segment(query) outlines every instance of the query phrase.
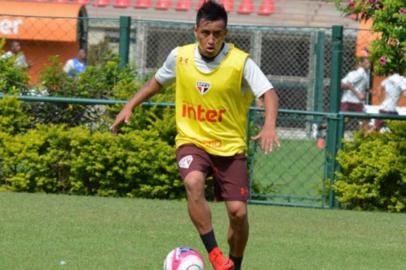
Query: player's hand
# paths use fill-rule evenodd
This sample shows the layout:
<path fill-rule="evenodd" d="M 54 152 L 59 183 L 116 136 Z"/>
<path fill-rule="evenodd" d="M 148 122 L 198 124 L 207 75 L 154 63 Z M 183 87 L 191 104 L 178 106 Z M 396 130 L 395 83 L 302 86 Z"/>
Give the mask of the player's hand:
<path fill-rule="evenodd" d="M 279 148 L 280 144 L 275 128 L 266 126 L 264 126 L 260 132 L 255 136 L 251 137 L 251 139 L 256 141 L 259 140 L 261 147 L 262 151 L 266 154 L 267 154 L 271 153 L 275 144 L 276 144 Z"/>
<path fill-rule="evenodd" d="M 119 127 L 123 122 L 127 125 L 132 114 L 132 110 L 125 108 L 116 116 L 116 117 L 114 122 L 111 127 L 111 130 L 113 134 L 117 134 Z"/>
<path fill-rule="evenodd" d="M 357 93 L 357 95 L 360 100 L 364 100 L 365 99 L 365 95 L 361 93 Z"/>

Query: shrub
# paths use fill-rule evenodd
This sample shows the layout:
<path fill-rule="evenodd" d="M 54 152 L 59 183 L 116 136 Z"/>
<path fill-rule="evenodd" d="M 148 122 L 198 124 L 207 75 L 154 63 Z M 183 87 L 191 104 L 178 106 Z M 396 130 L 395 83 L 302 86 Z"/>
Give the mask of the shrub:
<path fill-rule="evenodd" d="M 28 84 L 29 78 L 27 70 L 14 64 L 14 57 L 6 58 L 0 58 L 0 92 L 8 94 L 13 94 L 26 93 L 28 88 Z M 5 43 L 5 39 L 0 39 L 0 55 L 3 55 L 4 52 L 3 49 Z"/>
<path fill-rule="evenodd" d="M 23 132 L 31 126 L 31 121 L 32 121 L 31 117 L 24 113 L 21 109 L 21 103 L 14 97 L 8 96 L 3 97 L 5 98 L 0 99 L 0 132 L 4 132 L 9 134 L 13 134 L 13 135 L 18 133 Z"/>
<path fill-rule="evenodd" d="M 341 172 L 338 173 L 338 181 L 335 182 L 334 187 L 338 200 L 344 208 L 352 209 L 375 210 L 377 209 L 395 212 L 406 212 L 406 122 L 402 121 L 392 121 L 388 123 L 392 132 L 382 133 L 375 133 L 367 135 L 361 132 L 357 133 L 353 141 L 348 141 L 344 143 L 344 148 L 337 154 L 337 160 L 341 167 Z"/>
<path fill-rule="evenodd" d="M 3 162 L 0 169 L 3 173 L 2 188 L 15 191 L 61 193 L 87 195 L 140 197 L 153 198 L 182 198 L 184 194 L 183 185 L 178 176 L 175 160 L 175 148 L 160 140 L 157 131 L 135 131 L 115 136 L 108 132 L 92 132 L 83 127 L 67 128 L 62 125 L 40 126 L 36 129 L 31 130 L 25 134 L 20 134 L 4 141 L 3 154 Z"/>
<path fill-rule="evenodd" d="M 110 60 L 106 60 L 103 65 L 97 66 L 90 66 L 75 79 L 69 78 L 62 68 L 62 65 L 58 57 L 51 57 L 49 65 L 45 66 L 40 75 L 40 83 L 37 87 L 40 93 L 46 92 L 51 96 L 71 97 L 94 98 L 99 99 L 114 98 L 114 93 L 116 88 L 131 87 L 133 92 L 137 85 L 135 81 L 135 71 L 130 67 L 120 68 L 118 57 L 112 56 Z M 63 123 L 73 127 L 79 125 L 93 123 L 98 121 L 105 116 L 106 110 L 101 106 L 90 106 L 74 104 L 60 103 L 44 103 L 40 102 L 27 104 L 26 111 L 35 116 L 35 123 L 49 123 L 58 124 Z"/>

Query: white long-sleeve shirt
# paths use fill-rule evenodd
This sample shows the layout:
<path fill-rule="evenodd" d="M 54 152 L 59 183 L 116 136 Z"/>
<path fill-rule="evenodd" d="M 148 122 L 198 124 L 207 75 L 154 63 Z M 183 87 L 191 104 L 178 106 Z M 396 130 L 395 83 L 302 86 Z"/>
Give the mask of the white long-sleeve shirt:
<path fill-rule="evenodd" d="M 403 91 L 406 91 L 406 79 L 405 77 L 398 74 L 394 74 L 392 75 L 381 82 L 381 86 L 383 87 L 385 93 L 385 97 L 383 102 L 381 103 L 380 108 L 381 110 L 390 111 L 396 111 L 396 107 Z"/>
<path fill-rule="evenodd" d="M 354 87 L 357 92 L 365 95 L 365 93 L 369 85 L 369 78 L 367 72 L 361 67 L 360 67 L 356 70 L 350 71 L 341 81 L 341 83 L 351 83 Z M 343 90 L 341 101 L 342 102 L 363 103 L 363 101 L 358 98 L 351 90 Z"/>
<path fill-rule="evenodd" d="M 15 64 L 16 65 L 25 68 L 29 67 L 29 66 L 26 60 L 25 55 L 21 52 L 17 54 L 14 62 Z M 15 55 L 12 51 L 9 51 L 5 53 L 0 57 L 4 59 L 9 58 Z"/>
<path fill-rule="evenodd" d="M 242 83 L 242 91 L 246 91 L 247 85 L 251 90 L 256 98 L 260 97 L 267 91 L 273 88 L 272 84 L 261 70 L 257 65 L 251 58 L 247 58 L 246 62 L 245 62 L 243 75 L 244 79 Z M 176 75 L 176 65 L 177 47 L 171 51 L 163 65 L 155 74 L 155 79 L 162 85 L 174 82 Z M 226 42 L 219 54 L 211 61 L 205 61 L 200 54 L 198 49 L 196 46 L 195 55 L 195 62 L 198 69 L 204 73 L 208 73 L 220 65 L 222 61 L 227 54 L 230 49 L 229 45 Z"/>

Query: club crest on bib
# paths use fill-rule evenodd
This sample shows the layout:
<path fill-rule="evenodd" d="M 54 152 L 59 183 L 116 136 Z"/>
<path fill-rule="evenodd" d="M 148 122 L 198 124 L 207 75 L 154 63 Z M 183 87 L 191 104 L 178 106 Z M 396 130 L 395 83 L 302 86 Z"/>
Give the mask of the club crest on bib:
<path fill-rule="evenodd" d="M 211 87 L 211 83 L 207 82 L 196 81 L 196 88 L 198 92 L 202 95 L 206 94 L 210 89 Z"/>
<path fill-rule="evenodd" d="M 180 160 L 178 164 L 180 168 L 188 169 L 190 166 L 193 160 L 193 156 L 192 155 L 189 155 L 185 156 Z"/>

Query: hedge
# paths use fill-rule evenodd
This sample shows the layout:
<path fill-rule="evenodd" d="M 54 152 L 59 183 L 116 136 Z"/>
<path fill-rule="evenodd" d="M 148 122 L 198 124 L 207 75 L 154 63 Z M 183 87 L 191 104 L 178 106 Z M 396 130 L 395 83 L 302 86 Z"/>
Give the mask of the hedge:
<path fill-rule="evenodd" d="M 150 130 L 129 132 L 125 134 L 114 135 L 109 132 L 92 132 L 83 127 L 67 128 L 63 125 L 40 125 L 35 129 L 30 130 L 26 133 L 5 137 L 7 139 L 2 141 L 2 189 L 16 191 L 58 193 L 88 195 L 140 197 L 153 198 L 184 198 L 184 190 L 183 185 L 179 178 L 175 160 L 175 148 L 160 139 L 158 132 Z"/>
<path fill-rule="evenodd" d="M 366 134 L 362 132 L 358 132 L 353 141 L 348 141 L 344 143 L 344 148 L 338 153 L 337 160 L 341 166 L 341 170 L 338 174 L 338 180 L 334 185 L 336 196 L 342 207 L 350 209 L 375 210 L 384 210 L 394 212 L 406 212 L 406 123 L 403 121 L 389 121 L 389 127 L 392 132 Z"/>

